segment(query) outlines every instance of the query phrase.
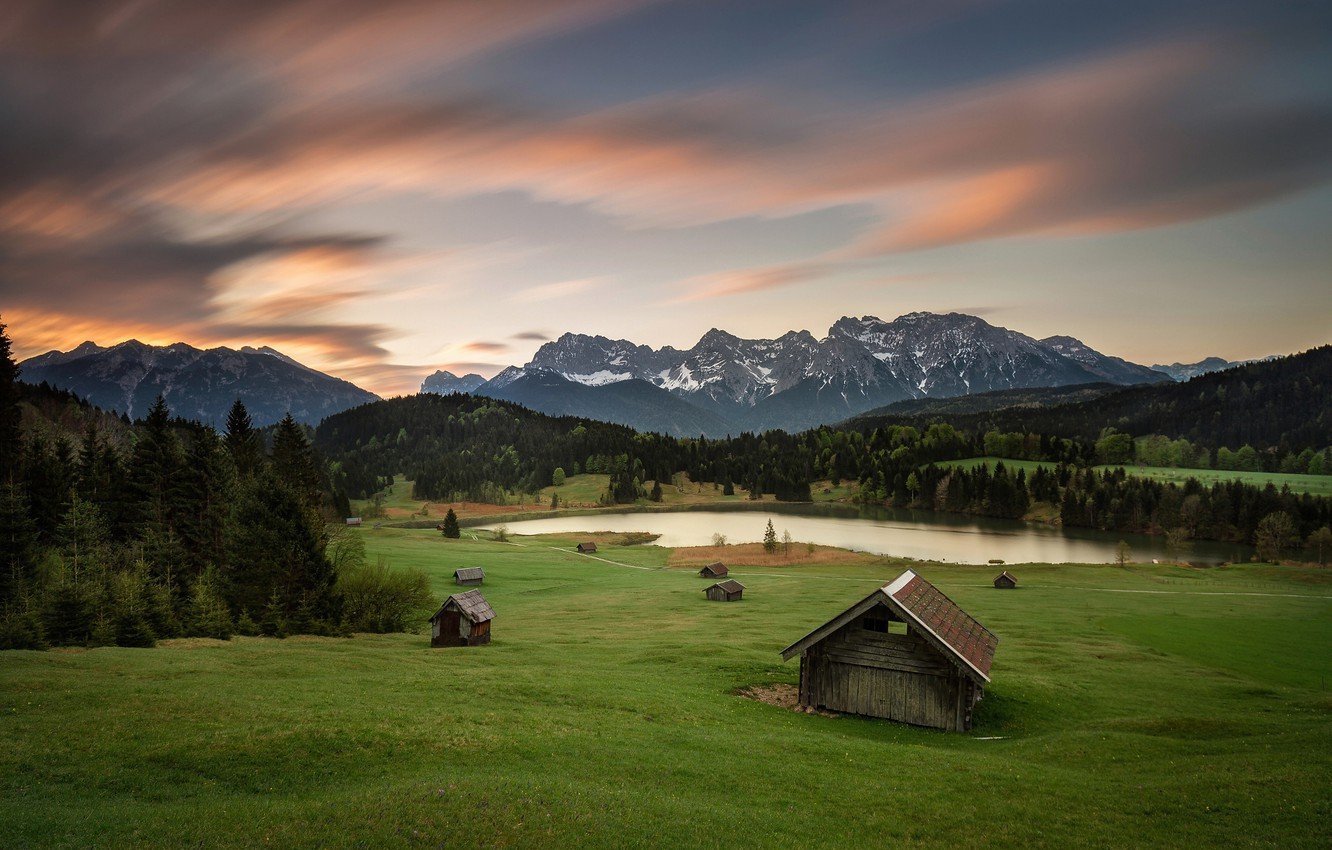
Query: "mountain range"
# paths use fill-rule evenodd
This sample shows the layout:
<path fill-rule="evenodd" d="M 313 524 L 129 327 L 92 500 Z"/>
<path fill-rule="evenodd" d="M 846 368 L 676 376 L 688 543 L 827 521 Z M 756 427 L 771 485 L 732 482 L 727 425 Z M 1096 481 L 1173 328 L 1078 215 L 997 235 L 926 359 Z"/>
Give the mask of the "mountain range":
<path fill-rule="evenodd" d="M 821 340 L 807 331 L 790 331 L 774 339 L 744 339 L 714 327 L 690 349 L 653 348 L 621 339 L 567 333 L 541 347 L 525 366 L 507 368 L 471 392 L 515 402 L 543 412 L 605 418 L 643 430 L 710 436 L 778 428 L 793 431 L 842 420 L 885 405 L 912 399 L 963 396 L 1017 388 L 1106 383 L 1122 385 L 1172 381 L 1168 374 L 1100 353 L 1072 337 L 1056 336 L 1039 340 L 965 314 L 910 313 L 889 322 L 872 316 L 841 318 Z M 422 387 L 424 392 L 441 383 L 439 372 Z"/>
<path fill-rule="evenodd" d="M 66 352 L 52 351 L 20 362 L 20 379 L 31 384 L 45 383 L 75 393 L 99 407 L 137 417 L 144 415 L 158 394 L 162 394 L 173 414 L 220 426 L 236 398 L 243 400 L 255 424 L 261 426 L 276 422 L 289 412 L 299 421 L 315 425 L 327 416 L 379 398 L 375 395 L 348 382 L 310 368 L 269 347 L 199 349 L 181 342 L 161 347 L 130 340 L 107 348 L 88 341 Z"/>

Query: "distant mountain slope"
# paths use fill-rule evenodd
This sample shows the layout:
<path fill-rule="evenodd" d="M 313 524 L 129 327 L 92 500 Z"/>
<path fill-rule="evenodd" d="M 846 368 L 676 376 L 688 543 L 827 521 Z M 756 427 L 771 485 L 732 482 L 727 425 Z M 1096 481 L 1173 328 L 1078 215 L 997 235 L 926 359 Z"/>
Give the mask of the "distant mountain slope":
<path fill-rule="evenodd" d="M 1054 434 L 1093 440 L 1107 425 L 1136 436 L 1155 433 L 1214 447 L 1251 445 L 1259 449 L 1290 447 L 1322 448 L 1332 445 L 1332 346 L 1325 346 L 1296 355 L 1252 363 L 1204 375 L 1182 383 L 1157 384 L 1119 389 L 1085 400 L 1037 408 L 1011 407 L 975 413 L 941 413 L 929 416 L 969 431 L 1025 431 Z M 858 417 L 847 424 L 862 429 L 897 423 L 919 424 L 919 418 L 898 413 Z"/>
<path fill-rule="evenodd" d="M 1125 385 L 1148 383 L 1161 383 L 1172 379 L 1171 375 L 1162 371 L 1132 363 L 1121 358 L 1102 354 L 1091 348 L 1081 341 L 1069 336 L 1051 336 L 1040 341 L 1045 345 L 1079 363 L 1091 373 L 1110 383 Z"/>
<path fill-rule="evenodd" d="M 839 319 L 821 340 L 806 331 L 790 331 L 774 339 L 744 339 L 714 327 L 690 349 L 653 348 L 607 337 L 567 333 L 541 347 L 524 368 L 510 367 L 474 391 L 527 404 L 536 402 L 523 395 L 526 385 L 505 389 L 522 374 L 539 371 L 556 374 L 572 383 L 590 387 L 606 387 L 632 381 L 645 382 L 723 421 L 730 432 L 779 428 L 792 431 L 838 421 L 893 402 L 919 398 L 960 396 L 1021 387 L 1043 387 L 1108 382 L 1119 384 L 1169 381 L 1167 375 L 1095 351 L 1072 337 L 1054 337 L 1041 341 L 964 314 L 911 313 L 889 322 L 871 316 Z M 637 426 L 667 431 L 673 423 L 653 421 L 650 410 L 633 414 Z M 569 402 L 559 409 L 586 416 L 598 416 Z"/>
<path fill-rule="evenodd" d="M 183 343 L 156 347 L 132 340 L 106 348 L 87 342 L 68 352 L 50 352 L 21 362 L 21 379 L 32 384 L 45 383 L 70 391 L 103 409 L 126 413 L 133 418 L 144 414 L 158 393 L 164 396 L 173 414 L 220 426 L 236 397 L 242 398 L 257 426 L 279 421 L 289 410 L 297 420 L 314 425 L 328 415 L 379 398 L 346 381 L 318 372 L 268 347 L 198 349 Z"/>
<path fill-rule="evenodd" d="M 532 410 L 553 416 L 576 416 L 629 426 L 640 431 L 652 431 L 675 436 L 724 436 L 729 433 L 739 433 L 741 429 L 721 418 L 645 381 L 635 379 L 608 384 L 590 386 L 571 381 L 556 373 L 540 370 L 525 371 L 501 386 L 480 390 L 479 395 L 517 403 Z"/>
<path fill-rule="evenodd" d="M 487 381 L 480 374 L 470 373 L 459 377 L 448 371 L 440 370 L 425 378 L 419 392 L 426 393 L 446 394 L 455 392 L 462 393 L 471 393 Z"/>
<path fill-rule="evenodd" d="M 1209 357 L 1195 363 L 1183 364 L 1178 362 L 1167 365 L 1153 365 L 1152 369 L 1166 374 L 1177 381 L 1186 381 L 1202 375 L 1231 368 L 1237 366 L 1260 361 L 1254 360 L 1231 361 L 1218 357 Z M 1269 357 L 1264 359 L 1269 360 L 1275 358 Z"/>

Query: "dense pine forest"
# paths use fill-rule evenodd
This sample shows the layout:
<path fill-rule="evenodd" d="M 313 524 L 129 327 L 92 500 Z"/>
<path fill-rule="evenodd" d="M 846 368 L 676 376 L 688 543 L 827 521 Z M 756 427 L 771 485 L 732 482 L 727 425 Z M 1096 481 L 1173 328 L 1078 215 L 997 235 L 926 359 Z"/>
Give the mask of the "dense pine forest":
<path fill-rule="evenodd" d="M 271 430 L 269 439 L 253 426 L 243 404 L 235 403 L 223 435 L 204 425 L 171 417 L 160 397 L 142 421 L 131 423 L 60 392 L 18 383 L 8 337 L 0 329 L 0 648 L 87 645 L 151 646 L 157 639 L 185 635 L 227 638 L 233 633 L 275 635 L 403 628 L 410 612 L 430 606 L 424 575 L 388 574 L 366 565 L 355 536 L 331 540 L 327 519 L 346 515 L 346 496 L 336 497 L 324 462 L 314 454 L 304 429 L 289 416 Z M 384 609 L 400 610 L 406 597 L 408 613 L 385 617 Z M 390 584 L 393 598 L 377 606 Z"/>
<path fill-rule="evenodd" d="M 1181 438 L 1211 450 L 1249 446 L 1258 451 L 1265 471 L 1277 471 L 1287 455 L 1312 448 L 1326 448 L 1332 441 L 1332 346 L 1323 346 L 1304 353 L 1203 375 L 1186 382 L 1135 386 L 1060 405 L 1039 407 L 1017 406 L 975 413 L 943 414 L 935 418 L 972 433 L 1018 431 L 1059 435 L 1088 441 L 1095 440 L 1108 425 L 1134 437 L 1153 435 Z M 849 424 L 863 430 L 894 424 L 912 424 L 913 416 L 867 414 Z"/>

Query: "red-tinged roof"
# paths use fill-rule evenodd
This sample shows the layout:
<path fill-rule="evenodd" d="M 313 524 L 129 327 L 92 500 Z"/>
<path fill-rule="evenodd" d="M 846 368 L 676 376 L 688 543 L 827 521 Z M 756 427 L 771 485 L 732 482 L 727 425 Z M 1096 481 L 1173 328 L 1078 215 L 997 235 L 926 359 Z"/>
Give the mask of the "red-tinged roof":
<path fill-rule="evenodd" d="M 883 590 L 927 628 L 960 658 L 988 679 L 998 641 L 996 636 L 958 606 L 948 597 L 927 581 L 909 571 Z"/>
<path fill-rule="evenodd" d="M 788 659 L 830 636 L 838 629 L 879 605 L 887 605 L 906 621 L 915 624 L 940 651 L 951 658 L 967 674 L 987 682 L 999 639 L 927 581 L 908 570 L 892 582 L 880 588 L 782 651 L 783 658 Z"/>

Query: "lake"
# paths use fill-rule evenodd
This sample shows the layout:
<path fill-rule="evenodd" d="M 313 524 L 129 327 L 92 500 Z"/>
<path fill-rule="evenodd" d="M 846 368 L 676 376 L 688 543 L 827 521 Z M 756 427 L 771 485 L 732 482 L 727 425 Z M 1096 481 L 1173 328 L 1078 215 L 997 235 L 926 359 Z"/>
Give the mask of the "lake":
<path fill-rule="evenodd" d="M 513 534 L 646 531 L 660 535 L 657 544 L 668 547 L 710 545 L 716 532 L 725 535 L 729 543 L 760 542 L 770 518 L 779 538 L 788 530 L 794 540 L 878 554 L 954 563 L 981 564 L 996 558 L 1008 563 L 1113 563 L 1119 539 L 1130 543 L 1132 559 L 1140 562 L 1167 558 L 1164 537 L 1060 528 L 1038 524 L 922 511 L 838 505 L 765 505 L 763 509 L 705 508 L 671 512 L 640 512 L 554 517 L 504 523 Z M 1194 563 L 1219 563 L 1247 558 L 1251 550 L 1246 546 L 1193 540 L 1191 550 L 1182 557 Z"/>

